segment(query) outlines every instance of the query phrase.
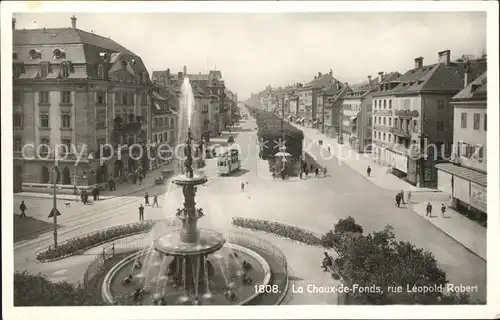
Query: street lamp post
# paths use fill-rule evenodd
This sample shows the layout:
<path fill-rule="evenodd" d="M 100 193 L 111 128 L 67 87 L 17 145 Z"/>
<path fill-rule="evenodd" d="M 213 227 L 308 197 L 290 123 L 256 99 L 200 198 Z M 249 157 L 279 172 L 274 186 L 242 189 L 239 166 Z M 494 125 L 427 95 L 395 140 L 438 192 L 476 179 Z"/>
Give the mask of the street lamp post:
<path fill-rule="evenodd" d="M 57 151 L 58 150 L 54 149 L 54 163 L 53 184 L 53 207 L 52 211 L 53 223 L 53 232 L 54 244 L 54 248 L 57 248 L 58 243 L 57 234 L 57 217 L 58 213 L 57 208 L 57 168 L 58 164 L 57 155 Z"/>

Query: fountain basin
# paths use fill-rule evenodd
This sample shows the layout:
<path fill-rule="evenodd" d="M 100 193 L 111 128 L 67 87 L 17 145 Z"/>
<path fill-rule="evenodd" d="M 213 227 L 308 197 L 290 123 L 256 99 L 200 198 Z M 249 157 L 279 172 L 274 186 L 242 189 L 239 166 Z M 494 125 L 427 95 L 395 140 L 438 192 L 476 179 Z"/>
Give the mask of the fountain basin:
<path fill-rule="evenodd" d="M 203 184 L 208 181 L 207 177 L 205 175 L 197 173 L 193 173 L 193 177 L 188 177 L 184 174 L 181 174 L 177 176 L 172 179 L 172 183 L 183 186 L 186 185 L 199 185 Z"/>
<path fill-rule="evenodd" d="M 154 249 L 166 255 L 181 256 L 208 254 L 216 251 L 223 247 L 226 242 L 223 235 L 220 233 L 210 229 L 200 229 L 198 241 L 195 243 L 189 243 L 180 241 L 183 229 L 179 228 L 170 231 L 154 241 Z"/>
<path fill-rule="evenodd" d="M 200 292 L 201 304 L 222 305 L 243 305 L 248 304 L 260 295 L 255 289 L 255 285 L 268 285 L 271 280 L 271 270 L 267 261 L 254 251 L 241 246 L 226 242 L 217 255 L 225 257 L 209 256 L 209 259 L 214 266 L 216 271 L 210 284 L 210 292 L 212 296 L 210 300 L 203 300 L 204 292 Z M 161 266 L 152 266 L 147 270 L 134 270 L 134 283 L 128 286 L 122 285 L 121 280 L 131 272 L 132 266 L 137 259 L 145 260 L 149 254 L 154 253 L 155 249 L 151 248 L 146 251 L 137 252 L 124 259 L 114 266 L 105 276 L 102 287 L 102 296 L 106 303 L 113 304 L 117 296 L 130 295 L 134 289 L 149 284 L 149 288 L 145 294 L 142 305 L 152 305 L 152 296 L 161 295 L 165 297 L 168 305 L 176 304 L 183 295 L 181 288 L 171 286 L 166 282 L 161 270 L 156 269 L 164 267 L 175 257 L 168 257 Z M 255 281 L 249 285 L 244 285 L 238 273 L 239 267 L 243 259 L 253 265 L 252 270 L 248 271 L 248 275 Z M 236 299 L 232 301 L 227 300 L 224 295 L 228 287 L 227 282 L 231 282 L 232 290 L 236 295 Z M 232 257 L 226 258 L 230 254 L 237 253 L 239 261 Z M 190 293 L 188 301 L 193 302 L 197 299 Z"/>

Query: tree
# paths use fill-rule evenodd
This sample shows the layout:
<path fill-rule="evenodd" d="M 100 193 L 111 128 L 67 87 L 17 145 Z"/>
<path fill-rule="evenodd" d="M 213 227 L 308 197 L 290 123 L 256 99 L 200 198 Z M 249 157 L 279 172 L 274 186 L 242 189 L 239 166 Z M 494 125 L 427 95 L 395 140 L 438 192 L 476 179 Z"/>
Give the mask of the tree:
<path fill-rule="evenodd" d="M 22 272 L 15 272 L 14 277 L 14 306 L 79 306 L 102 305 L 103 301 L 89 294 L 81 284 L 73 285 L 63 281 L 56 283 L 52 282 L 43 275 L 39 274 L 35 275 L 26 271 Z"/>
<path fill-rule="evenodd" d="M 322 243 L 324 247 L 330 248 L 334 248 L 338 251 L 342 251 L 342 243 L 346 243 L 345 238 L 355 236 L 355 234 L 363 234 L 363 228 L 358 224 L 354 221 L 356 220 L 350 216 L 344 219 L 341 219 L 335 224 L 334 229 L 326 233 L 322 238 Z"/>
<path fill-rule="evenodd" d="M 355 222 L 352 216 L 338 221 L 333 230 L 328 232 L 322 239 L 324 245 L 335 248 L 339 256 L 335 261 L 346 286 L 351 287 L 357 286 L 364 289 L 350 292 L 348 299 L 352 304 L 373 305 L 400 304 L 463 304 L 468 303 L 469 299 L 467 295 L 451 295 L 445 292 L 445 287 L 448 282 L 445 272 L 437 266 L 437 262 L 432 253 L 416 247 L 408 242 L 396 241 L 392 226 L 387 225 L 383 230 L 366 235 L 362 234 L 363 228 Z M 439 289 L 428 292 L 422 292 L 414 289 L 425 287 Z M 393 290 L 400 287 L 401 291 Z"/>

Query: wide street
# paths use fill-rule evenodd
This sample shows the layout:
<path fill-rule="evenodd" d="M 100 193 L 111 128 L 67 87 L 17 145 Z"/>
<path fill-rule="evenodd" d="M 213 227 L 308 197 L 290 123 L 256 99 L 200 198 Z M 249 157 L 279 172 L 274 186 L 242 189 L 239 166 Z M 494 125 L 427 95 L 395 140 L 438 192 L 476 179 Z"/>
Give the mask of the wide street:
<path fill-rule="evenodd" d="M 383 229 L 386 224 L 392 225 L 398 240 L 406 241 L 432 252 L 453 284 L 478 285 L 480 291 L 476 296 L 485 300 L 486 292 L 486 262 L 468 251 L 460 244 L 452 239 L 407 207 L 398 208 L 394 206 L 394 193 L 377 187 L 346 165 L 340 165 L 334 160 L 318 160 L 322 165 L 327 166 L 329 175 L 325 178 L 311 178 L 307 180 L 271 181 L 266 166 L 257 156 L 255 121 L 251 119 L 244 121 L 229 134 L 225 132 L 221 138 L 214 139 L 213 143 L 226 140 L 229 135 L 234 135 L 242 150 L 242 169 L 231 176 L 210 178 L 205 186 L 198 188 L 197 206 L 204 208 L 206 215 L 200 224 L 224 229 L 230 227 L 231 218 L 236 216 L 261 218 L 299 226 L 320 233 L 330 230 L 339 219 L 351 216 L 369 232 Z M 138 221 L 138 205 L 143 202 L 144 192 L 160 194 L 160 208 L 146 208 L 146 219 L 154 219 L 173 215 L 173 209 L 182 205 L 181 195 L 173 190 L 165 194 L 166 186 L 154 186 L 127 196 L 100 201 L 88 206 L 72 201 L 70 207 L 65 206 L 66 201 L 60 200 L 58 204 L 61 211 L 59 237 L 60 241 L 96 230 L 119 224 Z M 28 216 L 44 221 L 28 227 L 28 220 L 19 221 L 19 232 L 16 237 L 14 259 L 16 270 L 30 269 L 35 265 L 33 252 L 52 244 L 51 220 L 46 218 L 52 205 L 51 199 L 23 198 L 16 196 L 14 205 L 16 209 L 21 200 L 27 201 L 29 209 Z M 215 177 L 215 159 L 209 159 L 204 172 L 210 177 Z M 295 262 L 311 264 L 311 268 L 317 268 L 321 257 L 318 253 L 317 261 Z M 319 157 L 319 147 L 315 145 L 309 150 Z M 244 193 L 240 189 L 241 182 L 249 183 Z M 425 199 L 441 196 L 426 194 Z M 424 196 L 416 194 L 414 202 Z M 294 261 L 301 260 L 293 257 Z"/>

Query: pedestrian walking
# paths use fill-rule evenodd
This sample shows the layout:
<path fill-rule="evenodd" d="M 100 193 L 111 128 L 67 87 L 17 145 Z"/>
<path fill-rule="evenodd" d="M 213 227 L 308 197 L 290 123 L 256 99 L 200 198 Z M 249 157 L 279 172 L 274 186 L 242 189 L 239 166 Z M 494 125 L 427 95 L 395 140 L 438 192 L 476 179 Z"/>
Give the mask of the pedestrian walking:
<path fill-rule="evenodd" d="M 432 217 L 432 206 L 430 202 L 429 201 L 426 207 L 426 216 Z"/>
<path fill-rule="evenodd" d="M 299 176 L 301 180 L 303 177 L 303 172 L 301 169 L 300 174 Z"/>
<path fill-rule="evenodd" d="M 445 217 L 446 207 L 444 204 L 442 204 L 441 209 L 442 218 L 443 218 Z"/>
<path fill-rule="evenodd" d="M 312 174 L 313 170 L 313 164 L 310 164 L 310 170 L 309 170 Z"/>
<path fill-rule="evenodd" d="M 95 202 L 97 199 L 97 188 L 94 188 L 92 191 L 92 195 Z"/>
<path fill-rule="evenodd" d="M 408 192 L 408 203 L 411 204 L 411 200 L 412 194 L 410 189 Z"/>
<path fill-rule="evenodd" d="M 400 192 L 400 196 L 402 204 L 405 204 L 404 199 L 404 192 L 402 189 Z"/>
<path fill-rule="evenodd" d="M 272 175 L 274 181 L 276 177 L 276 173 L 274 169 L 273 168 Z"/>
<path fill-rule="evenodd" d="M 141 204 L 138 209 L 139 209 L 139 221 L 144 221 L 144 206 Z"/>
<path fill-rule="evenodd" d="M 401 200 L 401 196 L 399 192 L 396 196 L 396 203 L 397 207 L 400 207 Z"/>
<path fill-rule="evenodd" d="M 241 192 L 244 192 L 245 187 L 245 183 L 243 182 L 241 182 Z"/>
<path fill-rule="evenodd" d="M 20 207 L 19 207 L 21 212 L 20 217 L 26 217 L 25 211 L 27 210 L 27 207 L 24 201 L 25 200 L 23 200 L 20 205 Z"/>
<path fill-rule="evenodd" d="M 367 172 L 367 176 L 370 177 L 371 173 L 372 170 L 370 166 L 368 166 L 366 172 Z"/>
<path fill-rule="evenodd" d="M 328 152 L 331 153 L 331 150 L 329 145 L 328 148 Z"/>
<path fill-rule="evenodd" d="M 315 177 L 318 177 L 319 175 L 319 168 L 316 168 L 315 173 Z"/>
<path fill-rule="evenodd" d="M 152 207 L 154 207 L 156 203 L 156 208 L 157 207 L 159 207 L 158 202 L 158 198 L 157 194 L 154 194 L 153 198 L 153 202 Z"/>
<path fill-rule="evenodd" d="M 141 185 L 142 184 L 143 176 L 140 172 L 139 174 L 139 185 Z"/>
<path fill-rule="evenodd" d="M 147 192 L 146 192 L 144 197 L 145 201 L 145 205 L 148 206 L 149 206 L 149 196 Z"/>

